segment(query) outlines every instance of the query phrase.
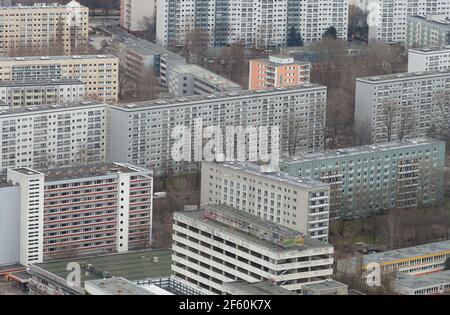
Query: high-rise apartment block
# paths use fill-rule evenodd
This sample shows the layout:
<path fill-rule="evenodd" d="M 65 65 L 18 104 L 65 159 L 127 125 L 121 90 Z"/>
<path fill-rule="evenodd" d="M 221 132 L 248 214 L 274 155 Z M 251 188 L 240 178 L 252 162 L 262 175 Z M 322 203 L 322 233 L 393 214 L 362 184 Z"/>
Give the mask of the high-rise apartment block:
<path fill-rule="evenodd" d="M 0 145 L 1 149 L 0 162 L 0 171 L 5 172 L 7 168 L 29 167 L 35 169 L 43 169 L 67 166 L 74 164 L 97 163 L 105 161 L 106 147 L 106 108 L 105 104 L 89 101 L 83 101 L 72 103 L 15 108 L 0 111 Z"/>
<path fill-rule="evenodd" d="M 356 79 L 355 114 L 355 125 L 359 133 L 373 143 L 378 143 L 416 137 L 427 136 L 432 132 L 438 134 L 447 131 L 449 127 L 447 122 L 448 116 L 445 103 L 449 96 L 450 82 L 450 69 L 433 71 L 391 74 Z"/>
<path fill-rule="evenodd" d="M 242 211 L 236 210 L 224 205 L 209 205 L 198 211 L 180 212 L 174 212 L 173 236 L 172 249 L 172 269 L 177 280 L 206 294 L 220 294 L 227 293 L 228 289 L 223 287 L 225 283 L 242 280 L 251 283 L 269 281 L 285 289 L 295 292 L 300 292 L 303 284 L 322 282 L 330 278 L 333 272 L 333 246 L 307 237 L 296 231 L 278 225 Z"/>
<path fill-rule="evenodd" d="M 19 5 L 8 7 L 0 7 L 0 37 L 3 39 L 0 42 L 0 55 L 7 56 L 17 50 L 47 50 L 58 49 L 62 44 L 63 53 L 68 55 L 80 49 L 84 51 L 89 42 L 88 37 L 88 8 L 80 5 L 77 1 L 72 1 L 65 5 L 61 5 L 57 3 L 50 4 L 36 3 L 32 5 Z"/>
<path fill-rule="evenodd" d="M 282 171 L 301 178 L 316 180 L 330 185 L 330 218 L 349 218 L 367 216 L 380 211 L 392 208 L 413 208 L 419 206 L 431 206 L 443 202 L 443 190 L 444 178 L 442 172 L 445 165 L 445 142 L 426 138 L 421 138 L 374 145 L 346 148 L 310 154 L 300 154 L 296 156 L 282 159 L 279 166 Z"/>
<path fill-rule="evenodd" d="M 150 23 L 154 23 L 156 20 L 155 13 L 156 15 L 156 0 L 120 0 L 120 23 L 121 27 L 127 30 L 132 32 L 141 31 L 147 31 Z"/>
<path fill-rule="evenodd" d="M 199 29 L 208 35 L 208 45 L 218 47 L 233 43 L 241 43 L 248 47 L 277 47 L 285 45 L 289 28 L 294 27 L 300 31 L 305 42 L 310 43 L 321 39 L 323 34 L 328 27 L 332 26 L 336 28 L 338 37 L 345 40 L 347 36 L 348 6 L 347 0 L 298 0 L 268 1 L 263 5 L 257 0 L 232 0 L 216 2 L 211 0 L 197 1 L 173 1 L 165 0 L 157 2 L 157 41 L 164 45 L 183 45 L 186 34 L 195 29 Z"/>
<path fill-rule="evenodd" d="M 73 79 L 51 79 L 53 80 L 41 81 L 0 81 L 0 100 L 4 102 L 7 106 L 12 108 L 43 105 L 81 101 L 85 98 L 85 84 L 79 80 Z"/>
<path fill-rule="evenodd" d="M 408 72 L 432 71 L 439 70 L 445 70 L 450 68 L 450 47 L 446 48 L 431 48 L 413 49 L 409 49 L 408 58 Z"/>
<path fill-rule="evenodd" d="M 450 17 L 450 0 L 369 0 L 367 4 L 369 27 L 369 41 L 378 40 L 388 42 L 405 42 L 407 37 L 408 20 L 410 16 L 416 15 L 427 16 L 438 16 Z"/>
<path fill-rule="evenodd" d="M 20 194 L 20 202 L 14 210 L 19 213 L 20 223 L 12 230 L 19 235 L 20 245 L 20 255 L 13 262 L 18 261 L 24 265 L 42 262 L 47 260 L 84 255 L 94 253 L 124 252 L 136 248 L 148 246 L 151 240 L 151 232 L 153 185 L 152 172 L 132 165 L 120 163 L 111 163 L 51 169 L 40 172 L 29 168 L 20 168 L 8 169 L 7 182 L 18 187 Z"/>
<path fill-rule="evenodd" d="M 409 47 L 419 48 L 440 47 L 444 47 L 450 45 L 450 14 L 447 17 L 443 16 L 432 17 L 418 16 L 409 16 L 407 20 L 407 33 L 406 42 Z"/>
<path fill-rule="evenodd" d="M 14 81 L 18 82 L 29 81 L 39 81 L 67 79 L 76 79 L 82 81 L 85 85 L 85 93 L 87 98 L 94 99 L 105 102 L 116 102 L 118 98 L 118 58 L 112 55 L 74 55 L 72 56 L 53 56 L 49 57 L 45 56 L 39 57 L 0 57 L 0 81 Z"/>
<path fill-rule="evenodd" d="M 255 164 L 234 162 L 222 163 L 215 163 L 203 162 L 201 176 L 201 205 L 222 203 L 257 216 L 267 220 L 300 232 L 310 237 L 324 242 L 328 242 L 330 186 L 327 184 L 313 180 L 304 179 L 284 173 L 266 170 Z"/>
<path fill-rule="evenodd" d="M 263 59 L 258 59 L 250 60 L 249 75 L 249 89 L 254 90 L 272 88 L 291 86 L 308 83 L 310 82 L 310 78 L 311 64 L 308 62 L 295 61 L 293 57 L 275 56 L 270 56 L 269 58 Z"/>
<path fill-rule="evenodd" d="M 193 138 L 196 119 L 201 121 L 203 127 L 219 127 L 225 138 L 226 134 L 226 126 L 240 127 L 245 128 L 266 126 L 270 129 L 275 126 L 279 127 L 279 134 L 281 138 L 279 145 L 280 151 L 287 151 L 289 127 L 294 123 L 298 131 L 296 141 L 298 152 L 311 152 L 323 149 L 326 99 L 326 87 L 312 84 L 301 86 L 262 91 L 245 91 L 187 97 L 172 99 L 149 101 L 137 103 L 111 106 L 109 122 L 113 127 L 110 131 L 110 148 L 109 157 L 110 161 L 125 161 L 151 169 L 163 174 L 169 171 L 176 173 L 195 170 L 198 164 L 192 154 L 188 161 L 178 161 L 173 158 L 171 151 L 174 143 L 181 141 L 172 136 L 175 127 L 184 126 L 190 129 Z M 271 149 L 271 135 L 269 129 L 268 140 L 265 144 L 269 153 Z M 198 147 L 198 143 L 191 141 L 192 150 Z M 253 144 L 247 140 L 247 149 Z M 200 138 L 200 146 L 204 144 Z"/>

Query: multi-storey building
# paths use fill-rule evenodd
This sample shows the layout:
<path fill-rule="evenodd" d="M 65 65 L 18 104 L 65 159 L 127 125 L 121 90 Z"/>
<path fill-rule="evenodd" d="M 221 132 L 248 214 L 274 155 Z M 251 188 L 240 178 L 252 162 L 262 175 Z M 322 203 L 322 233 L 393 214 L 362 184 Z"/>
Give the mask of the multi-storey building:
<path fill-rule="evenodd" d="M 0 81 L 0 100 L 4 102 L 11 108 L 31 106 L 82 101 L 85 97 L 85 84 L 79 80 L 73 79 L 51 79 L 53 80 L 41 81 Z"/>
<path fill-rule="evenodd" d="M 328 27 L 332 26 L 336 28 L 338 37 L 345 40 L 347 36 L 348 6 L 347 0 L 298 0 L 268 1 L 262 5 L 260 1 L 252 0 L 243 0 L 214 1 L 210 0 L 198 1 L 176 1 L 164 0 L 157 2 L 157 29 L 156 33 L 157 41 L 164 45 L 183 45 L 186 34 L 195 29 L 200 29 L 208 35 L 208 45 L 220 47 L 230 43 L 240 42 L 248 47 L 276 47 L 285 45 L 288 29 L 293 26 L 300 31 L 305 42 L 310 43 L 321 39 L 323 34 Z"/>
<path fill-rule="evenodd" d="M 169 92 L 176 96 L 185 96 L 198 95 L 211 94 L 235 91 L 240 91 L 241 89 L 240 85 L 229 80 L 203 68 L 196 65 L 188 64 L 190 65 L 180 65 L 170 68 L 168 78 L 170 78 L 168 82 Z"/>
<path fill-rule="evenodd" d="M 295 61 L 293 57 L 275 56 L 270 56 L 269 58 L 263 59 L 258 59 L 250 60 L 249 73 L 249 89 L 252 90 L 272 88 L 291 86 L 308 83 L 310 82 L 310 78 L 311 64 L 308 62 Z"/>
<path fill-rule="evenodd" d="M 450 241 L 443 241 L 404 248 L 371 254 L 367 254 L 360 257 L 354 257 L 341 259 L 337 261 L 337 271 L 345 273 L 351 273 L 362 272 L 363 278 L 370 284 L 375 283 L 377 276 L 377 268 L 381 273 L 392 272 L 400 272 L 408 275 L 419 276 L 443 270 L 445 261 L 450 255 Z"/>
<path fill-rule="evenodd" d="M 267 152 L 271 153 L 271 127 L 279 127 L 279 151 L 286 151 L 289 143 L 289 127 L 294 125 L 296 129 L 296 150 L 300 152 L 305 151 L 309 152 L 323 149 L 326 99 L 326 87 L 311 84 L 301 86 L 262 91 L 245 91 L 187 97 L 111 106 L 109 116 L 111 129 L 109 133 L 110 138 L 109 157 L 110 161 L 126 161 L 152 169 L 159 173 L 191 171 L 197 169 L 198 163 L 192 158 L 182 161 L 176 161 L 171 154 L 174 144 L 181 141 L 172 136 L 175 127 L 185 126 L 189 131 L 193 131 L 196 126 L 196 121 L 201 121 L 202 126 L 219 127 L 225 136 L 227 126 L 247 128 L 258 128 L 264 126 L 269 128 L 268 143 L 261 143 L 267 147 Z M 193 150 L 202 149 L 196 141 L 187 141 L 186 146 L 190 143 Z M 249 145 L 245 147 L 250 149 L 251 143 L 245 135 L 246 141 Z M 257 145 L 254 150 L 257 154 Z"/>
<path fill-rule="evenodd" d="M 449 128 L 448 121 L 448 112 L 446 108 L 446 103 L 449 96 L 450 82 L 450 69 L 433 71 L 391 74 L 356 79 L 355 114 L 355 125 L 361 136 L 374 143 L 426 136 L 432 132 L 437 134 L 447 132 Z"/>
<path fill-rule="evenodd" d="M 447 18 L 440 16 L 435 17 L 413 16 L 409 16 L 407 20 L 407 33 L 406 42 L 409 47 L 419 48 L 436 47 L 444 47 L 450 45 L 450 14 Z"/>
<path fill-rule="evenodd" d="M 148 23 L 152 23 L 157 20 L 155 19 L 156 7 L 156 0 L 120 0 L 120 26 L 125 29 L 132 32 L 139 31 L 146 31 L 148 27 Z"/>
<path fill-rule="evenodd" d="M 74 56 L 28 57 L 0 57 L 0 81 L 14 81 L 18 82 L 27 81 L 42 81 L 56 79 L 76 79 L 82 81 L 85 85 L 85 91 L 86 97 L 106 102 L 116 102 L 118 95 L 118 58 L 112 55 L 72 55 Z"/>
<path fill-rule="evenodd" d="M 175 278 L 181 282 L 207 294 L 221 294 L 229 292 L 222 286 L 226 283 L 241 280 L 253 283 L 267 280 L 285 289 L 296 292 L 300 292 L 303 284 L 322 282 L 330 278 L 333 272 L 333 246 L 304 236 L 298 232 L 278 225 L 242 211 L 236 210 L 224 205 L 209 205 L 198 211 L 182 212 L 174 212 L 172 252 L 172 268 Z"/>
<path fill-rule="evenodd" d="M 419 205 L 430 205 L 439 204 L 443 199 L 443 188 L 444 180 L 442 172 L 445 162 L 445 142 L 425 138 L 421 139 L 407 140 L 388 143 L 327 151 L 314 154 L 305 154 L 280 160 L 280 170 L 295 176 L 321 181 L 330 185 L 330 218 L 342 218 L 365 216 L 383 210 L 393 208 L 410 208 Z"/>
<path fill-rule="evenodd" d="M 450 270 L 445 270 L 443 271 L 435 272 L 423 275 L 419 277 L 402 273 L 398 273 L 393 281 L 392 286 L 392 290 L 398 294 L 407 295 L 427 295 L 448 294 L 450 291 Z"/>
<path fill-rule="evenodd" d="M 18 209 L 21 201 L 19 187 L 2 180 L 0 182 L 0 266 L 13 264 L 18 262 L 20 242 L 19 244 L 20 234 L 17 228 L 19 226 L 20 218 Z"/>
<path fill-rule="evenodd" d="M 369 41 L 404 42 L 407 37 L 407 27 L 409 16 L 416 15 L 430 16 L 435 15 L 441 15 L 450 17 L 450 0 L 369 0 L 366 6 L 368 11 L 369 31 Z"/>
<path fill-rule="evenodd" d="M 18 185 L 20 189 L 20 224 L 17 228 L 20 232 L 20 263 L 25 265 L 42 262 L 46 260 L 83 255 L 94 252 L 124 252 L 130 249 L 148 246 L 151 239 L 151 224 L 153 187 L 152 172 L 129 164 L 110 163 L 84 166 L 52 169 L 39 172 L 29 168 L 20 168 L 8 169 L 7 179 L 10 183 Z"/>
<path fill-rule="evenodd" d="M 437 70 L 445 70 L 450 68 L 450 46 L 446 48 L 431 48 L 413 49 L 409 49 L 408 58 L 408 72 L 432 71 Z"/>
<path fill-rule="evenodd" d="M 1 149 L 0 162 L 0 169 L 3 173 L 7 168 L 28 167 L 36 169 L 43 169 L 66 166 L 76 164 L 95 163 L 104 162 L 106 150 L 106 108 L 105 104 L 89 101 L 83 101 L 58 105 L 45 105 L 22 108 L 13 108 L 0 111 L 0 145 Z"/>
<path fill-rule="evenodd" d="M 7 56 L 12 53 L 17 49 L 42 50 L 52 50 L 62 44 L 63 53 L 68 55 L 78 50 L 82 50 L 86 49 L 88 42 L 88 8 L 80 5 L 77 1 L 72 1 L 65 5 L 61 5 L 57 3 L 50 4 L 36 3 L 32 5 L 19 5 L 8 7 L 0 7 L 0 36 L 2 40 L 0 43 L 0 55 Z"/>
<path fill-rule="evenodd" d="M 201 176 L 201 205 L 212 204 L 226 204 L 230 206 L 300 232 L 310 237 L 324 242 L 328 242 L 330 185 L 323 183 L 269 170 L 266 171 L 256 164 L 232 162 L 226 163 L 215 163 L 203 162 Z"/>

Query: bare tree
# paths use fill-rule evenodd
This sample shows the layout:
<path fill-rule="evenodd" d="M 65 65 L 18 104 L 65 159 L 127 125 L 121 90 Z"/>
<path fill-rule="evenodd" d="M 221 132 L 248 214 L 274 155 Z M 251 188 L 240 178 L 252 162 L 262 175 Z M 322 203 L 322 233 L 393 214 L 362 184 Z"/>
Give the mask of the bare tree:
<path fill-rule="evenodd" d="M 397 126 L 397 117 L 399 114 L 399 105 L 394 101 L 389 101 L 389 100 L 383 102 L 381 110 L 382 110 L 383 115 L 382 117 L 384 125 L 386 130 L 387 136 L 387 141 L 389 142 L 393 140 L 393 134 L 394 130 Z"/>
<path fill-rule="evenodd" d="M 203 61 L 203 57 L 206 50 L 208 46 L 209 36 L 207 33 L 199 28 L 195 28 L 185 33 L 184 40 L 183 55 L 189 63 L 193 63 L 198 65 L 202 65 Z"/>

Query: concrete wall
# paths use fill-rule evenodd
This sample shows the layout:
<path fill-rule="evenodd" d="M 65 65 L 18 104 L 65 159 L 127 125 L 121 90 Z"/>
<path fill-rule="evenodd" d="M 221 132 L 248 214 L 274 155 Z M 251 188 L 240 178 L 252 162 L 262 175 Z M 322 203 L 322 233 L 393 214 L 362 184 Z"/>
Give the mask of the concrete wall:
<path fill-rule="evenodd" d="M 19 262 L 20 250 L 20 209 L 20 190 L 18 186 L 0 187 L 0 265 L 6 265 Z"/>

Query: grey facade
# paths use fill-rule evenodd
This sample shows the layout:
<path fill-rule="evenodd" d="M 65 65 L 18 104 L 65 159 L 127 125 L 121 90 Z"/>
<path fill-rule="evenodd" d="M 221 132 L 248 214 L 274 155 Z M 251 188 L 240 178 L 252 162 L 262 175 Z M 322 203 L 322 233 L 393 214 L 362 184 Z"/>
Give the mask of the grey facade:
<path fill-rule="evenodd" d="M 450 16 L 447 18 L 440 18 L 440 19 L 429 17 L 429 18 L 422 16 L 409 16 L 407 20 L 407 38 L 406 42 L 409 47 L 419 48 L 426 47 L 443 47 L 450 44 Z"/>
<path fill-rule="evenodd" d="M 6 182 L 0 182 L 0 266 L 5 265 L 14 264 L 19 262 L 20 250 L 20 190 L 18 186 L 11 185 Z"/>

